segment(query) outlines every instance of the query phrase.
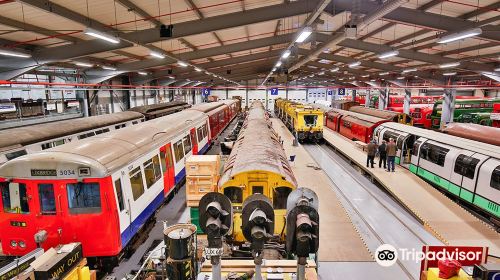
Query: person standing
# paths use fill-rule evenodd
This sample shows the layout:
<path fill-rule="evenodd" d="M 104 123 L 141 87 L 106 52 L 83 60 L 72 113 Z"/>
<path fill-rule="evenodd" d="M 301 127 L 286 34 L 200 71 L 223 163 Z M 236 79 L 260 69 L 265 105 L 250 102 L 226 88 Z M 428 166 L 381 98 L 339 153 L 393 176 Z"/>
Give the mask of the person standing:
<path fill-rule="evenodd" d="M 387 159 L 387 145 L 385 140 L 383 140 L 381 145 L 378 147 L 379 161 L 379 168 L 381 168 L 383 162 L 383 168 L 386 169 L 387 169 L 386 165 Z"/>
<path fill-rule="evenodd" d="M 366 167 L 369 167 L 370 164 L 372 169 L 373 167 L 374 169 L 374 160 L 377 149 L 377 144 L 376 146 L 375 140 L 371 140 L 369 144 L 367 146 L 367 160 Z"/>
<path fill-rule="evenodd" d="M 387 158 L 388 162 L 387 163 L 388 167 L 387 171 L 389 172 L 390 171 L 395 172 L 395 156 L 396 158 L 397 148 L 396 143 L 395 143 L 393 138 L 391 138 L 390 137 L 389 142 L 387 145 Z"/>

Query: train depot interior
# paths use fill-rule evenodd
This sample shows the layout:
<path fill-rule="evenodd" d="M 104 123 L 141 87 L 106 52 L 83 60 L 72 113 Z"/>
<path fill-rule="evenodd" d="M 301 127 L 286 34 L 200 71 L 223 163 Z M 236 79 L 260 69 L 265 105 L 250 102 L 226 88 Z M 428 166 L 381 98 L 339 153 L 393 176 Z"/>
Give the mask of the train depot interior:
<path fill-rule="evenodd" d="M 500 280 L 500 0 L 0 0 L 0 280 L 368 280 Z"/>

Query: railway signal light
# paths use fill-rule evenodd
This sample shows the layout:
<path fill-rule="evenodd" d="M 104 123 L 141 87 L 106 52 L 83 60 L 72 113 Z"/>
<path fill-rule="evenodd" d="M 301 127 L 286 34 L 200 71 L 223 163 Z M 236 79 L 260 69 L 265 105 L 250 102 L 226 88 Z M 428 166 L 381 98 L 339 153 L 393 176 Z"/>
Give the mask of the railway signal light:
<path fill-rule="evenodd" d="M 221 238 L 227 234 L 231 228 L 233 219 L 231 202 L 227 196 L 217 192 L 210 192 L 203 196 L 199 203 L 200 215 L 200 226 L 203 232 L 207 234 L 210 247 L 215 246 L 219 247 L 222 246 Z M 212 244 L 210 244 L 212 240 Z"/>
<path fill-rule="evenodd" d="M 262 259 L 262 255 L 261 253 L 264 248 L 265 242 L 271 237 L 274 230 L 274 210 L 270 199 L 261 194 L 253 194 L 244 201 L 241 215 L 242 221 L 242 229 L 244 237 L 250 242 L 251 242 L 252 254 L 254 258 L 255 268 L 255 279 L 258 280 L 262 279 L 261 271 Z"/>
<path fill-rule="evenodd" d="M 319 229 L 318 198 L 315 192 L 307 188 L 298 188 L 289 194 L 287 201 L 287 225 L 286 248 L 289 253 L 294 253 L 298 258 L 297 276 L 299 275 L 298 279 L 306 279 L 299 277 L 305 275 L 306 258 L 312 253 L 316 253 L 319 245 Z"/>

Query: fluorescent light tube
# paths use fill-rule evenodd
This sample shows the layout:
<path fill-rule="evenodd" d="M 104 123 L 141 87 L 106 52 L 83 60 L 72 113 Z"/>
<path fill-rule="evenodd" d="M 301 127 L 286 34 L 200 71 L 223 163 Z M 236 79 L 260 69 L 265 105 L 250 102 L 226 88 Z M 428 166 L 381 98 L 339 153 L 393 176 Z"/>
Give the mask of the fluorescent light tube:
<path fill-rule="evenodd" d="M 165 57 L 164 55 L 160 53 L 155 51 L 151 51 L 150 54 L 152 56 L 157 58 L 164 59 Z"/>
<path fill-rule="evenodd" d="M 197 67 L 195 67 L 195 71 L 200 72 L 203 70 Z"/>
<path fill-rule="evenodd" d="M 389 72 L 383 72 L 378 74 L 380 75 L 378 76 L 384 76 L 390 74 Z"/>
<path fill-rule="evenodd" d="M 178 61 L 178 65 L 182 67 L 186 67 L 189 65 L 187 63 L 182 61 Z"/>
<path fill-rule="evenodd" d="M 369 80 L 372 82 L 373 82 L 377 81 L 374 79 Z"/>
<path fill-rule="evenodd" d="M 412 68 L 410 69 L 406 69 L 402 71 L 402 73 L 406 73 L 418 71 L 417 70 L 416 68 Z"/>
<path fill-rule="evenodd" d="M 335 72 L 339 71 L 339 67 L 334 67 L 336 68 L 333 68 L 329 71 L 334 72 Z"/>
<path fill-rule="evenodd" d="M 475 28 L 467 30 L 460 32 L 459 32 L 445 36 L 444 36 L 437 41 L 437 43 L 442 43 L 442 44 L 451 42 L 459 40 L 476 36 L 482 34 L 482 29 L 480 28 Z"/>
<path fill-rule="evenodd" d="M 112 43 L 117 44 L 120 42 L 120 39 L 111 35 L 107 34 L 103 32 L 98 31 L 91 28 L 87 28 L 84 32 L 86 34 Z"/>
<path fill-rule="evenodd" d="M 369 75 L 362 75 L 361 77 L 365 78 L 369 77 Z"/>
<path fill-rule="evenodd" d="M 291 51 L 289 50 L 284 50 L 286 51 L 282 54 L 282 58 L 285 59 L 289 57 L 291 53 Z"/>
<path fill-rule="evenodd" d="M 116 71 L 117 69 L 117 68 L 109 66 L 107 66 L 103 65 L 102 68 L 106 70 Z"/>
<path fill-rule="evenodd" d="M 352 68 L 356 67 L 362 64 L 361 63 L 360 61 L 358 61 L 348 64 L 349 67 Z"/>
<path fill-rule="evenodd" d="M 272 68 L 271 72 L 273 72 L 277 70 L 277 68 L 275 67 L 273 68 Z"/>
<path fill-rule="evenodd" d="M 309 27 L 307 27 L 303 29 L 300 34 L 295 41 L 297 43 L 303 43 L 312 33 L 312 29 Z"/>
<path fill-rule="evenodd" d="M 401 76 L 396 78 L 399 80 L 402 80 L 406 78 L 402 76 Z"/>
<path fill-rule="evenodd" d="M 399 51 L 395 50 L 387 52 L 386 52 L 379 55 L 378 57 L 379 59 L 383 59 L 396 56 L 399 54 Z"/>
<path fill-rule="evenodd" d="M 147 72 L 143 72 L 141 71 L 136 73 L 140 74 L 138 75 L 147 75 Z"/>
<path fill-rule="evenodd" d="M 461 64 L 458 62 L 450 62 L 452 63 L 448 63 L 442 64 L 438 67 L 443 68 L 449 68 L 458 66 Z"/>
<path fill-rule="evenodd" d="M 442 74 L 445 76 L 452 76 L 458 74 L 455 72 L 447 72 Z"/>
<path fill-rule="evenodd" d="M 500 72 L 500 68 L 495 68 L 497 69 L 493 69 L 495 70 L 493 71 Z"/>
<path fill-rule="evenodd" d="M 24 58 L 28 58 L 32 56 L 28 53 L 26 53 L 18 51 L 7 49 L 1 48 L 0 51 L 0 55 L 16 57 Z"/>
<path fill-rule="evenodd" d="M 75 65 L 83 67 L 92 67 L 93 65 L 88 63 L 80 62 L 76 62 Z"/>
<path fill-rule="evenodd" d="M 276 67 L 280 67 L 282 64 L 282 63 L 283 62 L 279 61 L 276 63 Z"/>

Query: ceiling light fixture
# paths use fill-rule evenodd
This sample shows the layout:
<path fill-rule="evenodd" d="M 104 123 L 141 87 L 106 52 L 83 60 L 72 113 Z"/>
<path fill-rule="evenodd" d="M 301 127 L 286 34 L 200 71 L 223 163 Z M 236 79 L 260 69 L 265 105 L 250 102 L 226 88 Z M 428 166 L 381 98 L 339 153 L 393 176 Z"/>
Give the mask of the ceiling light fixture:
<path fill-rule="evenodd" d="M 457 74 L 457 72 L 446 72 L 442 74 L 445 76 L 452 76 Z"/>
<path fill-rule="evenodd" d="M 500 67 L 495 69 L 494 70 L 494 71 L 499 72 L 500 72 Z"/>
<path fill-rule="evenodd" d="M 286 51 L 285 49 L 285 51 L 282 55 L 281 57 L 284 59 L 288 58 L 290 56 L 291 52 L 291 51 L 287 49 Z"/>
<path fill-rule="evenodd" d="M 178 61 L 178 65 L 182 67 L 186 67 L 189 65 L 187 63 L 182 61 Z"/>
<path fill-rule="evenodd" d="M 366 78 L 370 76 L 371 75 L 363 75 L 360 77 Z"/>
<path fill-rule="evenodd" d="M 278 67 L 280 67 L 282 64 L 282 62 L 280 61 L 278 61 L 275 66 Z"/>
<path fill-rule="evenodd" d="M 417 70 L 416 68 L 412 68 L 410 69 L 406 69 L 402 71 L 402 73 L 406 73 L 418 71 Z"/>
<path fill-rule="evenodd" d="M 149 73 L 140 71 L 136 73 L 140 74 L 138 75 L 146 75 Z"/>
<path fill-rule="evenodd" d="M 455 33 L 445 36 L 441 37 L 437 42 L 442 44 L 452 42 L 459 40 L 476 36 L 482 34 L 482 29 L 480 28 L 472 28 L 474 29 L 469 29 L 464 31 Z"/>
<path fill-rule="evenodd" d="M 458 62 L 450 62 L 452 63 L 448 63 L 442 64 L 438 67 L 443 68 L 449 68 L 458 66 L 461 64 Z"/>
<path fill-rule="evenodd" d="M 118 44 L 120 41 L 120 39 L 114 36 L 96 30 L 91 28 L 87 28 L 84 32 L 86 34 L 106 41 L 111 43 Z"/>
<path fill-rule="evenodd" d="M 165 57 L 164 55 L 160 53 L 155 51 L 151 51 L 150 54 L 152 56 L 160 59 L 164 59 Z"/>
<path fill-rule="evenodd" d="M 399 53 L 399 51 L 395 50 L 387 52 L 386 52 L 379 55 L 378 57 L 379 59 L 383 59 L 393 57 L 398 55 Z"/>
<path fill-rule="evenodd" d="M 92 67 L 93 65 L 88 63 L 80 62 L 76 62 L 75 65 L 83 67 Z"/>
<path fill-rule="evenodd" d="M 334 67 L 336 68 L 333 68 L 329 71 L 334 72 L 335 72 L 339 71 L 339 67 Z"/>
<path fill-rule="evenodd" d="M 16 57 L 24 58 L 28 58 L 32 56 L 28 53 L 26 53 L 9 49 L 1 48 L 0 51 L 0 55 Z"/>
<path fill-rule="evenodd" d="M 361 62 L 359 61 L 358 61 L 348 64 L 348 67 L 353 68 L 361 65 Z"/>
<path fill-rule="evenodd" d="M 118 69 L 115 67 L 103 65 L 102 68 L 103 69 L 108 70 L 115 71 Z"/>
<path fill-rule="evenodd" d="M 197 67 L 193 68 L 196 70 L 194 71 L 200 72 L 203 70 Z"/>
<path fill-rule="evenodd" d="M 406 78 L 403 76 L 401 76 L 396 78 L 399 80 L 402 80 Z"/>
<path fill-rule="evenodd" d="M 379 73 L 379 76 L 384 76 L 390 74 L 389 72 L 383 72 Z"/>
<path fill-rule="evenodd" d="M 300 34 L 295 41 L 297 43 L 303 43 L 312 33 L 312 28 L 310 27 L 305 27 L 301 32 Z"/>

